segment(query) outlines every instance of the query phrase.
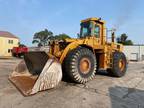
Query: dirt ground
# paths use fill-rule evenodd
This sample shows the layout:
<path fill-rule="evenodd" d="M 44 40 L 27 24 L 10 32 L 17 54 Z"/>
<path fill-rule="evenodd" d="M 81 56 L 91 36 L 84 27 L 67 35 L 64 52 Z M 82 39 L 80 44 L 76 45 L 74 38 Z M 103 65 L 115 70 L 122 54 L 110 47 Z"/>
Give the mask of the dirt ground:
<path fill-rule="evenodd" d="M 130 63 L 128 69 L 127 73 L 124 77 L 120 78 L 114 78 L 107 75 L 107 73 L 101 72 L 100 72 L 96 75 L 95 79 L 87 83 L 86 85 L 70 83 L 62 81 L 57 89 L 49 90 L 45 91 L 29 97 L 24 97 L 13 85 L 8 79 L 8 75 L 11 73 L 14 68 L 20 61 L 20 59 L 0 59 L 0 108 L 144 108 L 144 63 Z"/>

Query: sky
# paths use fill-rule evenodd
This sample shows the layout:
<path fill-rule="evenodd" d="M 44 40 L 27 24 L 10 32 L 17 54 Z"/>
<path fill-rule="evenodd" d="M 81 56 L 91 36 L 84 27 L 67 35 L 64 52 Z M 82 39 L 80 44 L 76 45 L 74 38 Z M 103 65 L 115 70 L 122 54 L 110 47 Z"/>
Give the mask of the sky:
<path fill-rule="evenodd" d="M 29 46 L 32 46 L 32 41 L 34 33 L 43 30 L 47 28 L 47 29 L 51 31 L 55 34 L 65 33 L 75 38 L 79 32 L 80 24 L 80 20 L 85 19 L 91 17 L 100 17 L 104 20 L 106 21 L 106 25 L 108 29 L 114 28 L 115 27 L 117 29 L 116 34 L 118 36 L 123 33 L 127 34 L 129 39 L 130 39 L 136 44 L 144 44 L 144 0 L 0 0 L 0 31 L 8 31 L 19 37 L 20 37 L 21 43 L 25 44 Z"/>

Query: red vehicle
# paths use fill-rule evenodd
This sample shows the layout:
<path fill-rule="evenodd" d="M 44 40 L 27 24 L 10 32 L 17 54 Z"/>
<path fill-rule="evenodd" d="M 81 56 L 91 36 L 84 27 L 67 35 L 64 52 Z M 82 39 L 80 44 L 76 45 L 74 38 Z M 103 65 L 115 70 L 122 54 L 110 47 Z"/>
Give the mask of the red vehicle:
<path fill-rule="evenodd" d="M 15 57 L 20 57 L 21 58 L 24 54 L 25 53 L 29 52 L 28 51 L 28 47 L 24 46 L 20 46 L 18 47 L 13 47 L 12 51 L 12 55 Z"/>

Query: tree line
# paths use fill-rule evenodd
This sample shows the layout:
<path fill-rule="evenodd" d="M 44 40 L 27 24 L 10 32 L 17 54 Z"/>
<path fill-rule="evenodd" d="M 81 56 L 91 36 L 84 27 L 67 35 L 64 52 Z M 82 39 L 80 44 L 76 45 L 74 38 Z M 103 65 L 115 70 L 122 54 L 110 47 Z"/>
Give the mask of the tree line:
<path fill-rule="evenodd" d="M 39 32 L 37 32 L 34 34 L 32 43 L 35 44 L 37 44 L 39 46 L 46 46 L 50 44 L 48 43 L 52 40 L 62 40 L 68 38 L 70 38 L 70 36 L 64 33 L 56 35 L 53 35 L 55 34 L 51 31 L 47 29 L 46 29 L 44 30 L 43 30 Z"/>
<path fill-rule="evenodd" d="M 116 38 L 118 44 L 119 43 L 120 43 L 124 45 L 133 45 L 133 41 L 129 39 L 128 38 L 127 34 L 126 33 L 122 33 L 124 34 L 121 34 L 121 36 Z"/>

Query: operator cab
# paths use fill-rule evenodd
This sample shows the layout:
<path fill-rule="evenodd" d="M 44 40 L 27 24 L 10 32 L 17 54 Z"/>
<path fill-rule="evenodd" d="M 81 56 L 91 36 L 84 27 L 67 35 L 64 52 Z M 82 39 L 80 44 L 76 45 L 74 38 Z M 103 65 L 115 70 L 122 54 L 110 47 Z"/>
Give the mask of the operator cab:
<path fill-rule="evenodd" d="M 101 34 L 101 30 L 100 29 L 102 24 L 103 26 L 104 21 L 103 21 L 99 18 L 89 18 L 85 20 L 82 20 L 81 22 L 80 37 L 81 38 L 89 37 L 94 36 L 97 38 L 99 38 Z"/>

